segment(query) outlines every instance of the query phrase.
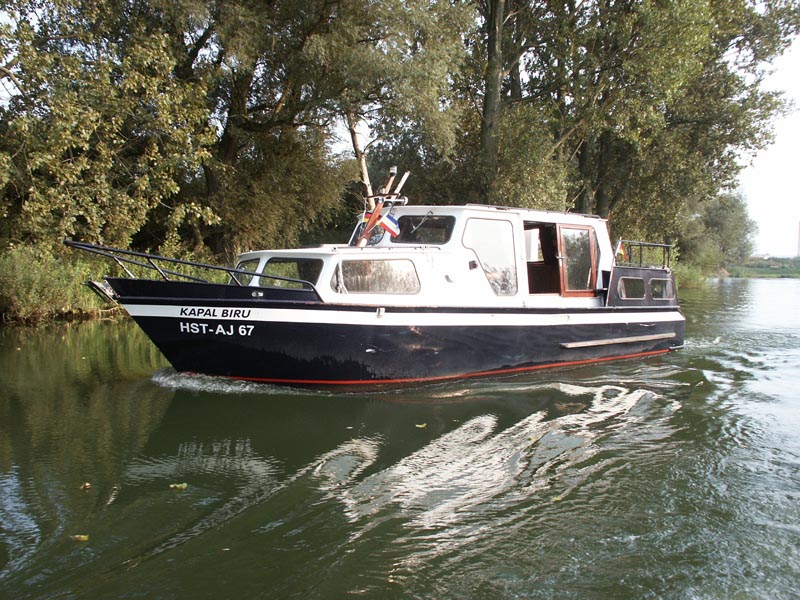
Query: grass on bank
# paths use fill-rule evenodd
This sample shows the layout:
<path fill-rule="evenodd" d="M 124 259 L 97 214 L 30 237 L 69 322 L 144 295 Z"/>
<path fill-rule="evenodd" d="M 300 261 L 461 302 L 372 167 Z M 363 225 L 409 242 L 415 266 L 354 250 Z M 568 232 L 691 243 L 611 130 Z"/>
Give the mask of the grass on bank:
<path fill-rule="evenodd" d="M 699 268 L 695 266 L 682 263 L 674 263 L 672 266 L 673 273 L 674 271 L 679 294 L 681 289 L 690 288 L 696 288 L 705 285 L 708 276 Z"/>
<path fill-rule="evenodd" d="M 26 246 L 19 246 L 0 253 L 0 312 L 5 322 L 34 323 L 62 318 L 79 318 L 98 315 L 108 307 L 82 283 L 89 279 L 96 279 L 103 272 L 98 261 L 67 254 L 57 255 L 45 248 Z"/>
<path fill-rule="evenodd" d="M 126 276 L 117 264 L 108 259 L 75 250 L 56 252 L 46 247 L 28 246 L 18 246 L 0 253 L 0 313 L 3 322 L 32 324 L 61 319 L 82 319 L 123 313 L 120 309 L 104 302 L 83 283 L 89 280 L 100 280 L 105 276 Z M 218 283 L 229 282 L 230 276 L 226 272 L 200 269 L 184 265 L 162 265 L 164 268 Z M 129 269 L 138 277 L 152 278 L 157 276 L 154 270 L 128 265 Z M 187 260 L 200 260 L 205 257 L 192 257 Z"/>

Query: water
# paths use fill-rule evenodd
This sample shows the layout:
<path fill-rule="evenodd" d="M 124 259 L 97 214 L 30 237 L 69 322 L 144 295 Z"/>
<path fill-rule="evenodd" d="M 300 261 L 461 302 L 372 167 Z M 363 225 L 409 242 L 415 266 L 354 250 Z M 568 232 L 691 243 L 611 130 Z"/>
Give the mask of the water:
<path fill-rule="evenodd" d="M 176 375 L 132 324 L 101 322 L 39 330 L 0 328 L 0 597 L 17 598 L 721 598 L 797 598 L 800 570 L 800 280 L 728 280 L 682 293 L 687 322 L 687 349 L 664 357 L 496 380 L 451 384 L 384 393 L 329 394 Z"/>

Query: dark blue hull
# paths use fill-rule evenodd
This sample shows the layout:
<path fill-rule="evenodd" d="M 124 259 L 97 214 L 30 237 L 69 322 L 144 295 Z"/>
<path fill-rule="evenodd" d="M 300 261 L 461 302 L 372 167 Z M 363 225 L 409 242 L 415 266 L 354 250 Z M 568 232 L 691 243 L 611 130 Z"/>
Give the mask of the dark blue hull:
<path fill-rule="evenodd" d="M 401 307 L 372 307 L 324 304 L 310 297 L 269 294 L 270 298 L 251 298 L 251 289 L 226 286 L 119 279 L 110 281 L 120 300 L 176 370 L 297 386 L 344 386 L 387 385 L 517 373 L 533 370 L 660 354 L 683 345 L 684 319 L 676 307 L 597 308 L 576 310 Z"/>
<path fill-rule="evenodd" d="M 174 320 L 155 317 L 137 317 L 137 322 L 177 370 L 266 382 L 301 385 L 380 384 L 433 381 L 454 378 L 508 374 L 550 367 L 565 366 L 664 353 L 680 344 L 684 327 L 666 323 L 656 329 L 634 326 L 632 331 L 642 331 L 645 340 L 604 345 L 599 347 L 565 348 L 562 340 L 632 339 L 631 327 L 599 326 L 538 328 L 520 327 L 388 327 L 318 324 L 257 323 L 249 337 L 239 336 L 237 330 L 252 325 L 241 320 L 209 325 L 205 332 L 187 333 L 177 331 Z M 664 338 L 652 339 L 653 334 L 665 334 Z"/>

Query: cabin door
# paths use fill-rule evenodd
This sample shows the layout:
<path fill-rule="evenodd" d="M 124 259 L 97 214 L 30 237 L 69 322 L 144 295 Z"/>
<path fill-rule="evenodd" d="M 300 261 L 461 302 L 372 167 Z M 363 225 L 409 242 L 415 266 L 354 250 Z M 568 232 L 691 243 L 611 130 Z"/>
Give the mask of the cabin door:
<path fill-rule="evenodd" d="M 558 230 L 558 238 L 559 264 L 561 284 L 561 293 L 565 296 L 595 296 L 597 268 L 597 259 L 598 253 L 594 232 L 591 227 L 574 225 L 559 225 Z"/>

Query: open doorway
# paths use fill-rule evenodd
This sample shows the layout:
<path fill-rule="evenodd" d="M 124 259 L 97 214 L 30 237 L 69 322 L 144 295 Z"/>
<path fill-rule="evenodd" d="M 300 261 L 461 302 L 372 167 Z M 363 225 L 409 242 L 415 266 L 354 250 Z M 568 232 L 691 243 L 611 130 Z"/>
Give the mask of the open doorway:
<path fill-rule="evenodd" d="M 560 225 L 550 223 L 524 222 L 528 287 L 529 294 L 559 294 L 567 296 L 590 296 L 595 294 L 597 271 L 597 243 L 592 228 L 584 226 Z"/>
<path fill-rule="evenodd" d="M 553 224 L 529 222 L 525 222 L 524 226 L 525 234 L 527 272 L 529 294 L 558 294 L 561 290 L 560 276 L 559 271 L 557 226 Z"/>

